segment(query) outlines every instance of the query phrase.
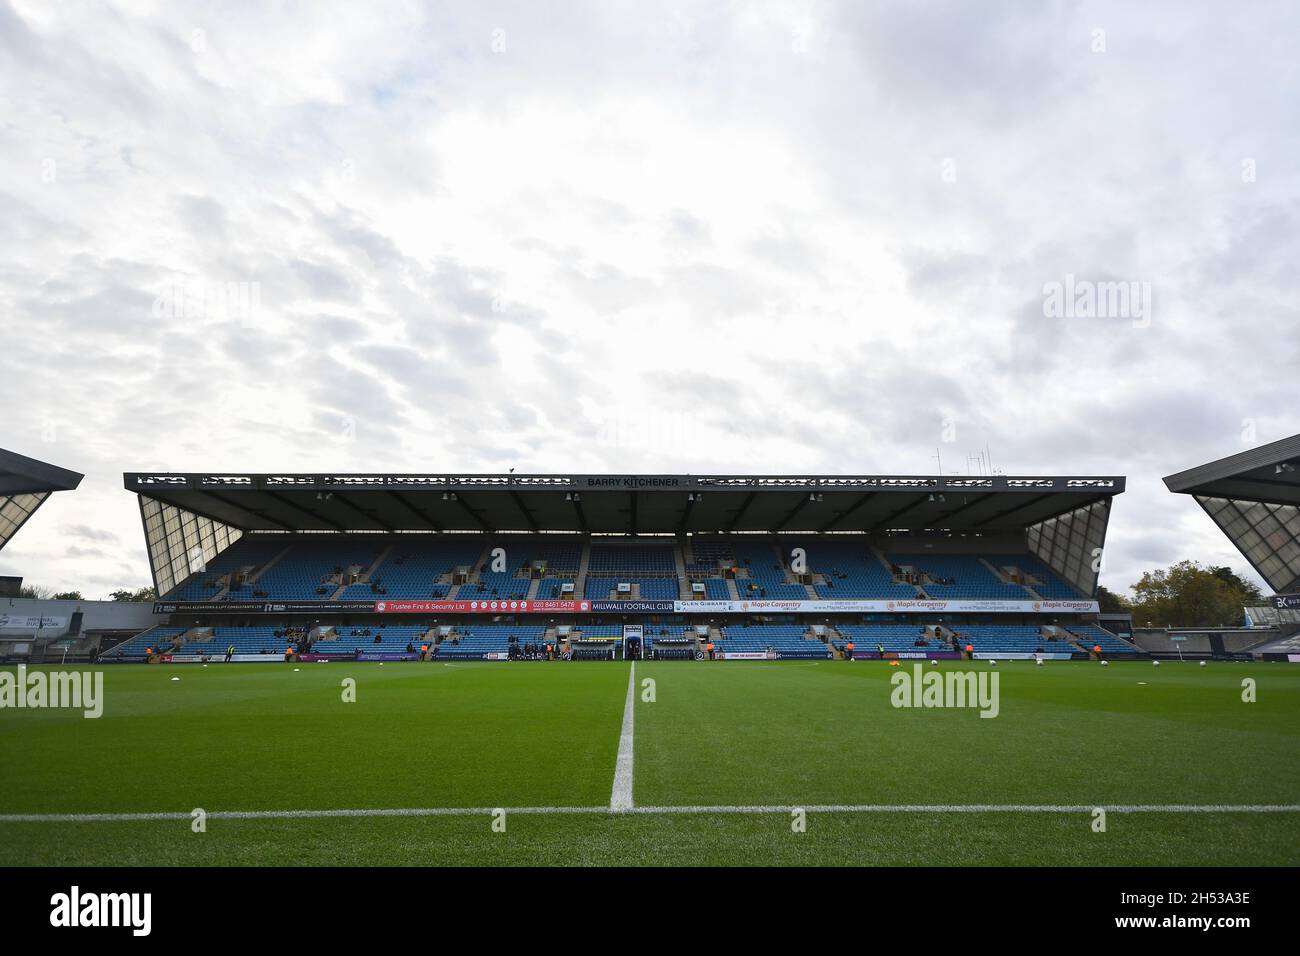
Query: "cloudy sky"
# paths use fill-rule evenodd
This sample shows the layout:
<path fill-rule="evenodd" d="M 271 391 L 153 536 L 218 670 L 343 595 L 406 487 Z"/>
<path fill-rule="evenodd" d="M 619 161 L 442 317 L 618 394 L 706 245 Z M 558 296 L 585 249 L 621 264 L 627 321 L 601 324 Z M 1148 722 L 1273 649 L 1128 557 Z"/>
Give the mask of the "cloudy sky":
<path fill-rule="evenodd" d="M 1191 500 L 1166 493 L 1160 476 L 1300 431 L 1294 372 L 1300 362 L 1300 65 L 1295 4 L 971 3 L 494 3 L 110 4 L 0 1 L 0 446 L 87 473 L 79 493 L 55 497 L 0 556 L 0 572 L 91 596 L 150 582 L 137 507 L 120 480 L 123 470 L 605 471 L 925 474 L 966 471 L 984 448 L 1006 474 L 1127 475 L 1128 489 L 1115 506 L 1102 583 L 1123 590 L 1145 569 L 1189 557 L 1248 568 Z M 1052 289 L 1132 282 L 1126 307 L 1052 309 Z"/>

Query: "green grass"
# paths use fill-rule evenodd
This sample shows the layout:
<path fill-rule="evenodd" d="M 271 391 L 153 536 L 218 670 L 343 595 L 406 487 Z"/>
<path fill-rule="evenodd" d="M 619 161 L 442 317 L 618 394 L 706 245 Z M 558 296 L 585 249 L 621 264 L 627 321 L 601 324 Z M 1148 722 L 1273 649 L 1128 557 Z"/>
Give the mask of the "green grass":
<path fill-rule="evenodd" d="M 1270 664 L 1178 665 L 1002 662 L 1000 716 L 981 720 L 973 710 L 906 710 L 890 706 L 890 667 L 862 662 L 644 663 L 636 677 L 655 680 L 655 701 L 636 703 L 635 802 L 640 806 L 888 804 L 1300 804 L 1300 669 Z M 462 664 L 235 665 L 104 668 L 106 705 L 99 721 L 58 710 L 0 710 L 0 814 L 432 807 L 607 806 L 629 673 L 622 664 Z M 917 814 L 811 813 L 806 833 L 794 833 L 785 814 L 509 815 L 505 833 L 492 832 L 490 816 L 209 821 L 207 833 L 193 834 L 187 821 L 0 823 L 0 864 L 803 864 L 1293 865 L 1300 861 L 1300 814 L 1109 814 L 1106 833 L 1092 833 L 1090 814 L 936 813 Z M 1241 702 L 1242 677 L 1258 681 L 1258 702 Z M 357 679 L 357 703 L 342 702 L 340 682 Z M 952 662 L 941 669 L 988 667 Z"/>

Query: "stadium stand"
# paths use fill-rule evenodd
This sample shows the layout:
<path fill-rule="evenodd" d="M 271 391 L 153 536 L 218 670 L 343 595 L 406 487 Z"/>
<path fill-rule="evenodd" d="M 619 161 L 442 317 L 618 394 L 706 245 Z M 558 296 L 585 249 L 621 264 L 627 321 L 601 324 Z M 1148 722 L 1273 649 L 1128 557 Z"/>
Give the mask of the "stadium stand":
<path fill-rule="evenodd" d="M 1100 626 L 1080 623 L 1069 624 L 1066 629 L 1086 651 L 1095 646 L 1101 646 L 1103 654 L 1134 654 L 1139 652 L 1135 646 L 1123 640 Z"/>
<path fill-rule="evenodd" d="M 288 547 L 289 543 L 283 536 L 269 536 L 255 535 L 246 537 L 218 556 L 169 595 L 169 599 L 189 601 L 213 600 L 224 593 L 231 600 L 249 600 L 254 588 L 241 580 L 254 575 L 256 571 Z"/>
<path fill-rule="evenodd" d="M 827 645 L 818 640 L 805 637 L 806 629 L 803 625 L 728 625 L 720 629 L 721 636 L 714 642 L 719 652 L 759 653 L 771 650 L 784 657 L 795 657 L 827 658 L 832 656 Z"/>
<path fill-rule="evenodd" d="M 896 582 L 892 573 L 882 564 L 866 540 L 781 538 L 779 544 L 787 556 L 793 547 L 803 548 L 807 557 L 809 571 L 820 581 L 814 585 L 815 596 L 820 599 L 837 600 L 860 598 L 882 598 L 905 599 L 918 597 L 918 590 L 910 584 Z"/>
<path fill-rule="evenodd" d="M 1025 584 L 1041 597 L 1048 600 L 1079 600 L 1082 596 L 1077 590 L 1066 583 L 1037 558 L 1028 554 L 997 554 L 987 556 L 987 560 L 996 568 L 1013 567 L 1033 577 Z"/>
<path fill-rule="evenodd" d="M 1067 607 L 1033 603 L 1078 599 L 1097 588 L 1090 557 L 1104 540 L 1111 498 L 1124 489 L 1121 478 L 903 476 L 265 475 L 135 473 L 125 476 L 127 488 L 138 493 L 154 582 L 163 598 L 153 610 L 163 627 L 116 651 L 125 660 L 160 639 L 219 654 L 233 641 L 238 653 L 282 655 L 289 627 L 310 627 L 315 651 L 342 656 L 370 650 L 403 657 L 408 646 L 429 643 L 439 658 L 519 657 L 518 648 L 566 635 L 563 647 L 577 658 L 621 655 L 624 624 L 642 624 L 642 641 L 626 648 L 692 658 L 710 638 L 722 654 L 825 657 L 851 641 L 865 653 L 952 649 L 951 632 L 983 653 L 1028 654 L 1048 643 L 1072 650 L 1088 639 L 1119 655 L 1124 642 L 1087 628 L 1098 623 L 1095 606 Z M 1056 626 L 1075 627 L 1074 637 L 1051 641 Z M 189 570 L 196 552 L 207 562 L 196 575 Z M 593 605 L 622 599 L 659 605 Z M 807 563 L 791 561 L 797 547 Z"/>
<path fill-rule="evenodd" d="M 152 647 L 164 647 L 169 646 L 184 633 L 185 629 L 178 627 L 156 627 L 148 629 L 106 651 L 100 658 L 107 661 L 118 660 L 144 660 L 146 649 Z"/>
<path fill-rule="evenodd" d="M 940 639 L 929 638 L 924 646 L 918 646 L 916 642 L 925 635 L 926 630 L 922 625 L 906 624 L 872 624 L 856 625 L 840 624 L 835 628 L 844 639 L 835 641 L 835 646 L 842 651 L 849 640 L 854 643 L 856 652 L 877 652 L 882 644 L 886 653 L 913 652 L 924 648 L 951 650 L 950 646 Z"/>
<path fill-rule="evenodd" d="M 592 599 L 604 599 L 617 596 L 619 584 L 627 584 L 633 588 L 626 596 L 647 600 L 673 600 L 679 596 L 674 544 L 621 545 L 617 546 L 592 543 L 589 553 L 585 596 Z"/>
<path fill-rule="evenodd" d="M 468 623 L 458 626 L 454 634 L 437 645 L 437 656 L 441 659 L 470 658 L 482 658 L 488 654 L 507 654 L 511 644 L 541 643 L 545 640 L 546 627 L 539 625 L 513 625 Z"/>
<path fill-rule="evenodd" d="M 956 639 L 961 646 L 972 645 L 976 654 L 1003 653 L 1029 653 L 1053 649 L 1039 626 L 1033 625 L 969 625 L 956 628 Z M 1073 647 L 1066 645 L 1061 650 L 1074 651 Z"/>
<path fill-rule="evenodd" d="M 888 554 L 887 558 L 894 564 L 904 569 L 910 568 L 922 575 L 918 583 L 928 597 L 944 599 L 966 599 L 1025 600 L 1030 596 L 1022 586 L 1003 582 L 975 555 L 930 553 L 926 554 Z"/>
<path fill-rule="evenodd" d="M 385 551 L 383 540 L 374 536 L 312 536 L 292 544 L 281 558 L 263 569 L 254 582 L 240 591 L 251 591 L 255 600 L 269 595 L 281 600 L 317 600 L 330 598 L 344 585 L 349 574 L 364 572 Z M 248 600 L 231 591 L 226 597 L 231 600 Z"/>
<path fill-rule="evenodd" d="M 483 540 L 471 537 L 449 538 L 435 538 L 408 536 L 388 540 L 383 561 L 364 580 L 348 585 L 341 594 L 342 600 L 362 600 L 375 596 L 389 596 L 416 599 L 437 599 L 446 598 L 452 585 L 451 576 L 456 570 L 472 568 L 483 548 Z"/>
<path fill-rule="evenodd" d="M 488 542 L 477 536 L 364 536 L 356 539 L 288 540 L 282 535 L 247 535 L 166 596 L 170 601 L 339 599 L 353 601 L 377 597 L 416 599 L 523 598 L 559 599 L 565 583 L 574 583 L 585 551 L 589 551 L 584 596 L 591 599 L 626 598 L 672 600 L 681 597 L 677 563 L 679 545 L 672 541 L 641 545 L 588 543 L 589 539 L 520 535 Z M 705 600 L 729 600 L 733 596 L 722 569 L 737 567 L 736 597 L 789 600 L 904 599 L 916 598 L 1002 600 L 1076 600 L 1082 596 L 1031 554 L 883 553 L 884 563 L 865 540 L 757 537 L 725 543 L 699 542 L 692 546 L 694 562 L 682 561 L 688 583 L 703 583 Z M 800 583 L 789 569 L 788 552 L 798 546 L 807 554 L 810 585 Z M 479 559 L 499 545 L 507 554 L 506 570 L 496 571 Z M 1025 586 L 1000 579 L 994 567 L 1024 576 Z M 461 571 L 468 580 L 458 585 L 452 577 Z"/>
<path fill-rule="evenodd" d="M 808 591 L 802 584 L 788 582 L 786 567 L 770 539 L 763 538 L 758 540 L 745 539 L 734 544 L 739 575 L 735 583 L 741 598 L 777 600 L 787 599 L 802 600 L 809 599 Z"/>

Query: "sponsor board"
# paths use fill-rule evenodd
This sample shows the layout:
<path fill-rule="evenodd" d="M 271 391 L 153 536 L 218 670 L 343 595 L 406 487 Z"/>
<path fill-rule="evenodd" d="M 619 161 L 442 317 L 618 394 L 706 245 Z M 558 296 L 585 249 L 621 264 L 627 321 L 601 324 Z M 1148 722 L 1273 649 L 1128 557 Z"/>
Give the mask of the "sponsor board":
<path fill-rule="evenodd" d="M 727 660 L 776 660 L 777 656 L 775 651 L 755 652 L 730 652 L 720 651 L 715 654 L 716 659 Z"/>
<path fill-rule="evenodd" d="M 0 630 L 19 630 L 66 629 L 68 622 L 67 617 L 20 615 L 16 615 L 0 612 Z"/>
<path fill-rule="evenodd" d="M 1275 609 L 1283 610 L 1290 609 L 1300 609 L 1300 593 L 1293 593 L 1291 594 L 1280 594 L 1272 596 L 1272 602 Z"/>
<path fill-rule="evenodd" d="M 169 655 L 164 658 L 167 662 L 176 663 L 225 662 L 224 651 L 214 651 L 206 654 L 175 654 Z M 231 657 L 231 663 L 249 663 L 275 661 L 283 661 L 283 654 L 237 654 Z"/>
<path fill-rule="evenodd" d="M 910 613 L 916 612 L 1015 613 L 1099 613 L 1098 602 L 1089 600 L 1066 601 L 916 600 L 752 600 L 730 601 L 676 601 L 674 609 L 680 613 Z"/>
<path fill-rule="evenodd" d="M 257 602 L 221 601 L 199 602 L 164 602 L 153 603 L 153 614 L 200 614 L 223 613 L 254 614 L 315 614 L 325 610 L 341 613 L 369 613 L 374 611 L 375 601 L 314 601 L 280 602 L 269 601 Z"/>
<path fill-rule="evenodd" d="M 908 652 L 898 653 L 889 651 L 882 655 L 877 651 L 860 650 L 855 648 L 853 655 L 853 660 L 881 660 L 912 659 L 963 660 L 963 656 L 960 652 L 950 651 L 936 651 L 925 653 L 916 653 Z"/>
<path fill-rule="evenodd" d="M 676 612 L 679 601 L 606 600 L 589 602 L 589 610 L 594 613 L 604 612 L 621 613 L 633 612 L 638 613 Z"/>
<path fill-rule="evenodd" d="M 370 609 L 375 613 L 383 614 L 398 613 L 447 613 L 480 614 L 559 613 L 587 613 L 592 602 L 581 600 L 477 599 L 448 601 L 430 600 L 388 600 L 376 602 Z"/>
<path fill-rule="evenodd" d="M 1040 657 L 1045 660 L 1069 660 L 1073 657 L 1071 653 L 1047 652 L 1037 654 L 1030 652 L 975 652 L 971 655 L 975 659 L 1011 660 L 1033 660 Z"/>

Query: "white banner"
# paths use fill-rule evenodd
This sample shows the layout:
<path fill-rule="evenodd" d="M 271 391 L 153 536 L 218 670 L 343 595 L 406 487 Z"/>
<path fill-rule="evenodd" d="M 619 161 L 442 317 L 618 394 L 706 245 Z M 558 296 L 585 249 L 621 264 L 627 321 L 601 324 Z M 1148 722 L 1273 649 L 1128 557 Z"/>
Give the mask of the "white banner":
<path fill-rule="evenodd" d="M 1098 602 L 1089 600 L 1057 601 L 939 600 L 908 599 L 904 600 L 802 600 L 676 601 L 674 610 L 679 613 L 998 613 L 1099 613 Z"/>
<path fill-rule="evenodd" d="M 1070 660 L 1073 655 L 1069 653 L 1046 653 L 1037 654 L 1030 652 L 1009 652 L 1005 653 L 987 652 L 975 652 L 972 656 L 976 659 L 1009 660 L 1032 660 L 1038 657 L 1048 660 Z"/>
<path fill-rule="evenodd" d="M 51 616 L 13 615 L 6 613 L 0 613 L 0 630 L 27 630 L 52 629 L 65 630 L 68 625 L 68 618 Z"/>
<path fill-rule="evenodd" d="M 716 659 L 729 660 L 772 660 L 777 659 L 775 651 L 771 652 L 716 652 Z"/>

